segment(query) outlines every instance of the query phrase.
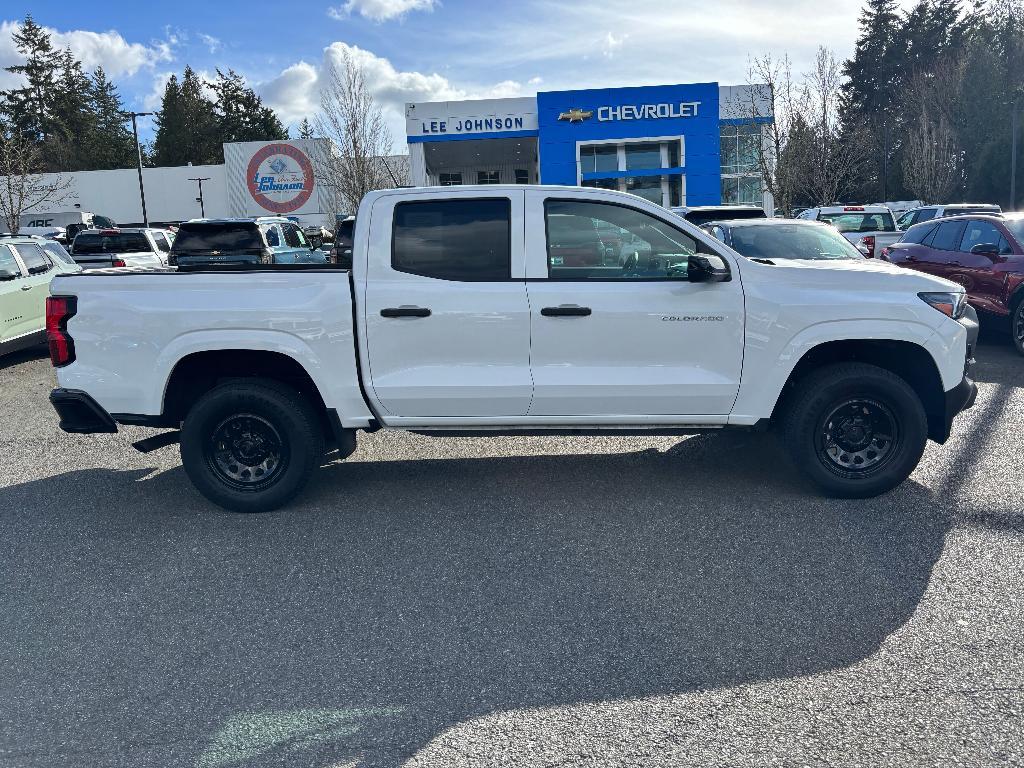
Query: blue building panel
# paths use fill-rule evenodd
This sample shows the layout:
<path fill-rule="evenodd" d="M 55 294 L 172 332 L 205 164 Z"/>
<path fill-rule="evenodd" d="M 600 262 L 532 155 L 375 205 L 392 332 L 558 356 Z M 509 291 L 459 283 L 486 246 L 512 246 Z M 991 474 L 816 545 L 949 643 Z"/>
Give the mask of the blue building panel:
<path fill-rule="evenodd" d="M 539 93 L 537 97 L 539 137 L 538 146 L 541 183 L 574 185 L 578 183 L 577 142 L 627 140 L 658 137 L 684 136 L 683 174 L 686 179 L 686 205 L 711 205 L 721 203 L 720 170 L 719 88 L 717 83 L 618 88 Z"/>

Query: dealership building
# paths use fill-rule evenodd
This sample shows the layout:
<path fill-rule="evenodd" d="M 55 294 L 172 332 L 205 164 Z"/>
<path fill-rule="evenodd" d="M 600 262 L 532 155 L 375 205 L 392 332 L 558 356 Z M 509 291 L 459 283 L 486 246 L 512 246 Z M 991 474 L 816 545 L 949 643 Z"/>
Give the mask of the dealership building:
<path fill-rule="evenodd" d="M 771 123 L 770 103 L 759 97 L 768 90 L 760 86 L 721 86 L 716 83 L 541 92 L 537 97 L 406 104 L 406 119 L 412 181 L 415 186 L 478 184 L 554 184 L 615 189 L 636 194 L 666 206 L 693 206 L 737 203 L 758 204 L 770 211 L 774 203 L 764 190 L 758 166 L 759 145 L 764 141 L 765 125 Z"/>

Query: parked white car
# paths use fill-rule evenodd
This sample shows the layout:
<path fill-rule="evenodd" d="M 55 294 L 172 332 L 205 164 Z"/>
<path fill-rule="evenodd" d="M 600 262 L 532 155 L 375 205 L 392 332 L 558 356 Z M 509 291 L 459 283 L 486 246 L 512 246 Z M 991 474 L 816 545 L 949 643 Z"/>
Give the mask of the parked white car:
<path fill-rule="evenodd" d="M 902 482 L 919 462 L 927 440 L 946 441 L 955 415 L 973 403 L 977 389 L 970 375 L 976 330 L 961 285 L 882 262 L 857 259 L 752 261 L 653 202 L 597 188 L 497 186 L 376 190 L 363 199 L 356 220 L 352 272 L 327 265 L 193 265 L 179 274 L 124 271 L 54 280 L 49 309 L 59 386 L 50 396 L 66 432 L 114 432 L 119 422 L 174 429 L 138 444 L 143 451 L 180 440 L 183 465 L 194 485 L 213 502 L 236 511 L 263 511 L 283 505 L 297 493 L 320 464 L 328 444 L 347 457 L 354 449 L 357 431 L 389 428 L 438 435 L 502 435 L 531 433 L 674 434 L 780 425 L 783 446 L 805 474 L 828 494 L 851 497 L 875 496 Z M 566 258 L 557 254 L 602 252 L 601 232 L 612 227 L 630 233 L 642 245 L 624 263 Z M 546 226 L 555 216 L 579 228 Z"/>
<path fill-rule="evenodd" d="M 156 267 L 167 266 L 168 256 L 174 235 L 167 230 L 152 228 L 112 228 L 108 229 L 89 229 L 81 231 L 75 238 L 70 251 L 76 262 L 86 270 L 116 267 Z"/>
<path fill-rule="evenodd" d="M 1002 211 L 1000 205 L 986 204 L 957 203 L 945 205 L 929 205 L 919 206 L 907 211 L 898 218 L 896 224 L 899 230 L 904 231 L 915 224 L 921 223 L 936 218 L 972 214 L 1001 215 Z"/>

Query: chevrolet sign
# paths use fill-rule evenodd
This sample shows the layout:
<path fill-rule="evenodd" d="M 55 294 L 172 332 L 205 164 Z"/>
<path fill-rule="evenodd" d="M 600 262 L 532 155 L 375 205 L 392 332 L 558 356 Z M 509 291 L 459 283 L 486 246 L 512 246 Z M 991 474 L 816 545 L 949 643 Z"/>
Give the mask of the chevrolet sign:
<path fill-rule="evenodd" d="M 613 106 L 602 106 L 597 109 L 597 116 L 599 121 L 637 120 L 650 119 L 687 118 L 698 117 L 698 110 L 701 102 L 684 102 L 676 104 L 667 103 Z"/>

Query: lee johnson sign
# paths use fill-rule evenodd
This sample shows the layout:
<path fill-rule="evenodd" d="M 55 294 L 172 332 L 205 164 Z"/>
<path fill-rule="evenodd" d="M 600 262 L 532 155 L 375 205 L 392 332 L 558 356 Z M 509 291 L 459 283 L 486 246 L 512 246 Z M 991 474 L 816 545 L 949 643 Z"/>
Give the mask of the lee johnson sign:
<path fill-rule="evenodd" d="M 698 117 L 698 112 L 701 102 L 670 103 L 611 106 L 597 107 L 597 120 L 602 121 L 614 121 L 654 119 L 689 118 Z"/>
<path fill-rule="evenodd" d="M 421 121 L 421 130 L 423 134 L 470 133 L 521 130 L 524 128 L 524 118 L 520 116 L 507 116 L 503 117 L 473 118 L 461 118 L 442 120 Z"/>

